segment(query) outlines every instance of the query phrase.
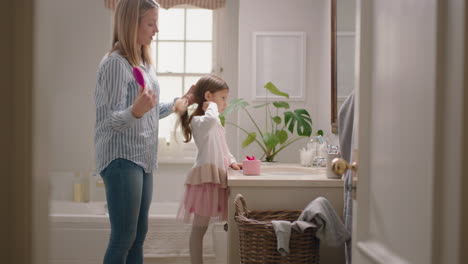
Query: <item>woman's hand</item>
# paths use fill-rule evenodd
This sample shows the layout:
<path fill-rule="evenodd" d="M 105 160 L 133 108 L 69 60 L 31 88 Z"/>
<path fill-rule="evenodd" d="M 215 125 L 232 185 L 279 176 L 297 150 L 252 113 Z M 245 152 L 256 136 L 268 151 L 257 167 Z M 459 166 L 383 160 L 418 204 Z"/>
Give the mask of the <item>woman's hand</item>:
<path fill-rule="evenodd" d="M 137 96 L 132 107 L 132 111 L 133 116 L 137 118 L 141 118 L 144 114 L 153 108 L 157 103 L 157 97 L 153 90 L 145 87 L 140 87 L 139 93 Z"/>
<path fill-rule="evenodd" d="M 242 163 L 232 163 L 230 166 L 231 168 L 235 170 L 239 170 L 242 169 Z"/>
<path fill-rule="evenodd" d="M 176 100 L 174 104 L 173 111 L 180 115 L 186 111 L 187 111 L 188 106 L 188 102 L 187 98 L 180 98 Z"/>
<path fill-rule="evenodd" d="M 195 85 L 192 85 L 188 92 L 182 97 L 182 98 L 186 99 L 189 107 L 191 105 L 195 102 L 195 94 L 194 96 L 195 89 Z"/>

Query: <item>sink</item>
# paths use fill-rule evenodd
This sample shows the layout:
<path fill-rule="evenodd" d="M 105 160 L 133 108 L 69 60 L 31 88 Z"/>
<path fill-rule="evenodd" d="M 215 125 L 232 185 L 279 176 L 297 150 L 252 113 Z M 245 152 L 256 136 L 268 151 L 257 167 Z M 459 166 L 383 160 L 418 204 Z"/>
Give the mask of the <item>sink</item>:
<path fill-rule="evenodd" d="M 263 172 L 262 174 L 266 175 L 270 175 L 274 176 L 277 175 L 282 176 L 286 175 L 303 176 L 310 175 L 309 173 L 301 172 L 282 171 L 281 171 L 277 171 L 273 172 Z"/>
<path fill-rule="evenodd" d="M 261 170 L 261 174 L 263 175 L 276 176 L 306 176 L 318 173 L 316 172 L 322 168 L 311 167 L 307 167 L 287 166 L 270 166 L 268 167 L 262 167 Z"/>
<path fill-rule="evenodd" d="M 243 170 L 230 170 L 228 176 L 228 186 L 257 187 L 307 187 L 337 187 L 341 188 L 344 183 L 340 180 L 331 180 L 327 178 L 326 173 L 327 171 L 325 167 L 304 167 L 298 164 L 280 163 L 266 163 L 262 162 L 260 175 L 243 175 Z"/>

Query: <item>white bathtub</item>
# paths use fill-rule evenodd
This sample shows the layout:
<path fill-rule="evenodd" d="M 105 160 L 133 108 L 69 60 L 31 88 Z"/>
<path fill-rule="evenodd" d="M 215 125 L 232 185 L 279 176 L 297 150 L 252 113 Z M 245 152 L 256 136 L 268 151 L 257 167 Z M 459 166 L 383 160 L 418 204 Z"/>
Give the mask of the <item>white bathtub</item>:
<path fill-rule="evenodd" d="M 105 202 L 79 203 L 64 201 L 50 201 L 50 243 L 49 264 L 101 264 L 110 233 L 109 222 Z M 175 221 L 175 216 L 178 207 L 178 203 L 152 203 L 150 211 L 149 229 L 144 249 L 145 263 L 189 263 L 188 254 L 188 240 L 191 226 Z M 227 235 L 220 224 L 210 226 L 204 241 L 204 251 L 206 263 L 212 263 L 221 264 L 226 263 Z"/>

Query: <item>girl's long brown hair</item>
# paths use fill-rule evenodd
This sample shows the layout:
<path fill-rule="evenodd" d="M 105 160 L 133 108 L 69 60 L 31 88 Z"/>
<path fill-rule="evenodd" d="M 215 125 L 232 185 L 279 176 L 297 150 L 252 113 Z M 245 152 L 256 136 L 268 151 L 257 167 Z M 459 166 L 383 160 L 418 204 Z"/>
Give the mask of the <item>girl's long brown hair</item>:
<path fill-rule="evenodd" d="M 220 78 L 216 76 L 212 75 L 208 75 L 200 78 L 196 84 L 194 94 L 195 98 L 194 102 L 198 105 L 195 111 L 190 115 L 186 110 L 180 117 L 180 123 L 182 127 L 182 131 L 185 139 L 184 142 L 187 143 L 191 140 L 192 136 L 191 120 L 195 116 L 199 116 L 204 114 L 203 108 L 203 104 L 206 100 L 205 98 L 205 94 L 208 90 L 210 93 L 214 93 L 218 91 L 224 90 L 229 88 L 226 82 Z"/>
<path fill-rule="evenodd" d="M 159 4 L 153 0 L 120 0 L 117 5 L 114 17 L 113 36 L 111 52 L 118 50 L 122 56 L 126 58 L 132 66 L 137 67 L 142 62 L 147 65 L 151 64 L 150 45 L 142 45 L 141 52 L 138 51 L 137 44 L 137 34 L 138 26 L 142 17 L 146 11 L 152 8 L 159 8 Z"/>

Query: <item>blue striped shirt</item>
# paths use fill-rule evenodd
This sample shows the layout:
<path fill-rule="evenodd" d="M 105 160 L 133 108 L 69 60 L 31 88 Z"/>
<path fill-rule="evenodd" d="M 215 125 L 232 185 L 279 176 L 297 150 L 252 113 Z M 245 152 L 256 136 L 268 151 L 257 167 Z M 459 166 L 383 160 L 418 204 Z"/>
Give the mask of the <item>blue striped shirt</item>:
<path fill-rule="evenodd" d="M 167 116 L 172 113 L 173 103 L 159 103 L 160 88 L 156 76 L 154 67 L 141 65 L 147 88 L 154 90 L 158 100 L 157 105 L 138 119 L 132 115 L 131 109 L 139 90 L 139 86 L 133 76 L 133 68 L 126 59 L 117 52 L 105 56 L 100 63 L 97 75 L 97 83 L 95 93 L 96 113 L 95 140 L 97 171 L 102 172 L 112 160 L 119 158 L 127 159 L 139 165 L 148 173 L 157 168 L 157 155 L 159 119 Z"/>

